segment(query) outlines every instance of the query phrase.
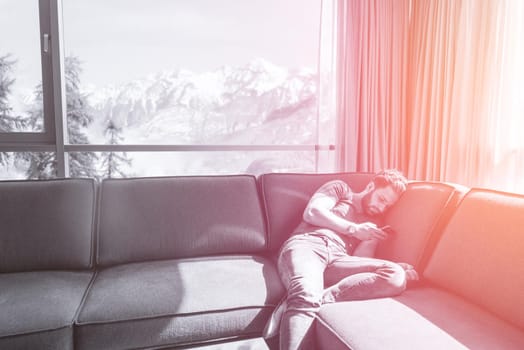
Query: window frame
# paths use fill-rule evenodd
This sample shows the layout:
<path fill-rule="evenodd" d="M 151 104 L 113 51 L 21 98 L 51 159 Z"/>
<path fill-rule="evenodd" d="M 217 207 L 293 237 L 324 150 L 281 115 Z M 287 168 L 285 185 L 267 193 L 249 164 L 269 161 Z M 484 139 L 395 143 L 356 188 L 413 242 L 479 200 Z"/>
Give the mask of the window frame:
<path fill-rule="evenodd" d="M 14 132 L 0 133 L 0 152 L 52 152 L 56 154 L 58 178 L 69 177 L 68 160 L 68 153 L 73 152 L 178 152 L 201 151 L 205 152 L 216 151 L 315 151 L 315 171 L 319 172 L 319 167 L 321 152 L 326 151 L 330 153 L 335 150 L 335 145 L 320 145 L 319 137 L 320 132 L 318 124 L 315 133 L 316 144 L 286 145 L 251 145 L 247 144 L 229 145 L 214 145 L 210 144 L 198 145 L 180 145 L 172 144 L 152 145 L 142 144 L 138 145 L 130 144 L 109 145 L 103 144 L 72 144 L 68 143 L 65 85 L 64 50 L 62 8 L 62 0 L 39 0 L 38 5 L 40 25 L 40 48 L 43 96 L 44 132 Z M 317 73 L 321 63 L 317 62 Z M 319 52 L 321 36 L 319 34 Z M 319 118 L 317 107 L 317 125 Z M 320 92 L 316 91 L 319 97 Z"/>
<path fill-rule="evenodd" d="M 51 28 L 52 25 L 51 10 L 53 0 L 39 0 L 38 6 L 39 18 L 40 55 L 43 99 L 43 116 L 44 132 L 6 132 L 0 133 L 0 142 L 2 151 L 54 151 L 54 147 L 56 136 L 54 112 L 54 107 L 52 103 L 53 96 L 52 92 L 53 86 L 52 75 L 52 45 L 54 41 Z M 44 47 L 46 38 L 50 38 L 47 44 L 49 48 L 48 53 L 44 52 Z"/>

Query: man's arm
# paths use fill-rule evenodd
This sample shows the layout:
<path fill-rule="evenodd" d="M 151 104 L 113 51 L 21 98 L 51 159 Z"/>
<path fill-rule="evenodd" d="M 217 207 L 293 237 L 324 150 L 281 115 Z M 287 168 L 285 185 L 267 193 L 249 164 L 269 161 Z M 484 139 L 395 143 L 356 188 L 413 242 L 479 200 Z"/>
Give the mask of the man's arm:
<path fill-rule="evenodd" d="M 338 201 L 338 198 L 322 193 L 318 193 L 318 192 L 313 195 L 304 211 L 303 216 L 304 221 L 316 226 L 330 229 L 335 231 L 341 233 L 347 230 L 350 223 L 349 221 L 335 214 L 332 210 Z"/>
<path fill-rule="evenodd" d="M 324 186 L 312 196 L 303 214 L 303 219 L 308 223 L 317 226 L 333 230 L 343 235 L 355 237 L 363 241 L 380 239 L 384 239 L 388 236 L 374 224 L 369 222 L 361 223 L 355 223 L 339 216 L 332 211 L 335 206 L 342 198 L 341 196 L 345 193 L 345 187 L 342 182 L 330 182 Z M 329 188 L 330 185 L 334 188 Z"/>

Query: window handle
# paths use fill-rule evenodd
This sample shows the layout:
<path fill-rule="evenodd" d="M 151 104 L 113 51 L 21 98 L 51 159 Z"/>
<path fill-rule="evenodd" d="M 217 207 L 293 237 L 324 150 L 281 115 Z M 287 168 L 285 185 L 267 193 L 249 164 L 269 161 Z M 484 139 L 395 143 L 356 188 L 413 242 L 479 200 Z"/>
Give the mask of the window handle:
<path fill-rule="evenodd" d="M 49 51 L 50 35 L 46 33 L 44 33 L 43 36 L 43 51 L 44 53 L 48 53 Z"/>

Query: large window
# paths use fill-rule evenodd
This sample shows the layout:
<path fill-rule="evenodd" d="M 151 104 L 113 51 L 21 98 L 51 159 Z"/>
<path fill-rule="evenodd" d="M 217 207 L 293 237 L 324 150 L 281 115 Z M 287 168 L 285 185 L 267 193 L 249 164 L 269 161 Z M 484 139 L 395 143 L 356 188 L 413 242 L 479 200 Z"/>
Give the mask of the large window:
<path fill-rule="evenodd" d="M 16 132 L 39 131 L 43 129 L 43 113 L 38 113 L 43 107 L 41 96 L 42 88 L 40 50 L 39 38 L 40 34 L 38 3 L 34 1 L 18 1 L 0 0 L 0 32 L 3 33 L 0 53 L 0 133 Z"/>
<path fill-rule="evenodd" d="M 52 17 L 51 0 L 24 1 L 0 0 L 0 29 L 3 34 L 0 49 L 0 179 L 41 177 L 41 174 L 46 173 L 56 176 L 57 161 L 63 163 L 64 155 L 57 152 L 57 131 L 55 127 L 55 103 L 54 98 L 55 80 L 53 76 L 52 62 L 53 52 L 57 52 L 57 47 L 51 40 L 53 33 L 51 24 L 56 21 L 56 15 Z M 51 163 L 42 164 L 33 160 L 51 158 Z"/>
<path fill-rule="evenodd" d="M 33 177 L 74 176 L 109 177 L 180 174 L 241 173 L 258 173 L 272 171 L 330 171 L 334 140 L 332 91 L 330 32 L 331 10 L 320 0 L 258 0 L 254 1 L 232 0 L 215 1 L 205 0 L 172 1 L 168 0 L 40 0 L 39 12 L 34 1 L 0 0 L 0 16 L 11 19 L 0 22 L 9 33 L 14 18 L 28 18 L 21 30 L 10 36 L 6 52 L 0 52 L 2 81 L 8 94 L 2 95 L 2 123 L 10 123 L 3 132 L 10 134 L 48 131 L 48 137 L 37 151 L 51 151 L 49 157 L 29 156 L 36 145 L 23 142 L 8 147 L 3 143 L 5 161 L 0 166 L 0 177 Z M 26 169 L 42 169 L 41 175 Z M 21 16 L 13 16 L 9 11 L 17 11 Z M 49 28 L 38 29 L 47 23 Z"/>

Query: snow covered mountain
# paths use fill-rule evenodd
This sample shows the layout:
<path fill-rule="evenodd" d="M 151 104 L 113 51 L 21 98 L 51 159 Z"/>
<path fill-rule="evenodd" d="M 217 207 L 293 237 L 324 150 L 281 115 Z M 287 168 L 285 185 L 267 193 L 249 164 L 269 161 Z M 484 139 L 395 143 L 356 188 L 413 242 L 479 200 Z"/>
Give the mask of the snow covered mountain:
<path fill-rule="evenodd" d="M 85 132 L 91 144 L 110 144 L 108 126 L 119 129 L 118 141 L 122 144 L 267 145 L 285 145 L 316 144 L 317 127 L 317 103 L 318 77 L 312 69 L 290 70 L 278 67 L 262 59 L 257 59 L 241 67 L 224 66 L 214 71 L 202 73 L 194 73 L 187 70 L 165 71 L 119 86 L 100 88 L 91 88 L 85 91 L 94 121 Z M 315 155 L 312 150 L 304 151 L 258 151 L 250 152 L 238 151 L 216 152 L 128 152 L 127 157 L 131 162 L 122 169 L 129 176 L 154 176 L 169 175 L 247 173 L 256 174 L 272 171 L 315 171 Z M 28 163 L 12 161 L 0 171 L 0 178 L 24 178 Z M 95 166 L 98 172 L 102 172 L 103 156 Z M 325 121 L 321 117 L 320 129 Z"/>
<path fill-rule="evenodd" d="M 166 71 L 120 86 L 101 89 L 89 93 L 89 101 L 96 119 L 89 131 L 90 143 L 106 143 L 104 131 L 110 120 L 122 130 L 122 143 L 131 144 L 315 144 L 317 76 L 314 71 L 305 69 L 293 71 L 278 67 L 262 59 L 257 59 L 241 67 L 225 66 L 214 71 L 197 74 L 186 70 Z"/>

